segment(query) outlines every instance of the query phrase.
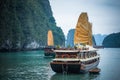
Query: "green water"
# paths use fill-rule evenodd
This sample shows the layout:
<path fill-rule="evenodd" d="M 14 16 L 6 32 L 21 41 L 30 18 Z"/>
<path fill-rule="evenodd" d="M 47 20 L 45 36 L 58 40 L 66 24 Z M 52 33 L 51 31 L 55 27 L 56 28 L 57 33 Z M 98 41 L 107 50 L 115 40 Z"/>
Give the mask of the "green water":
<path fill-rule="evenodd" d="M 97 52 L 99 53 L 101 57 L 100 59 L 100 63 L 98 67 L 102 70 L 101 71 L 99 74 L 88 74 L 90 73 L 82 74 L 57 74 L 51 70 L 49 63 L 52 59 L 53 58 L 48 57 L 44 57 L 44 52 L 42 51 L 32 51 L 14 52 L 4 53 L 0 53 L 0 80 L 120 80 L 120 48 L 104 48 L 106 49 L 101 49 Z"/>

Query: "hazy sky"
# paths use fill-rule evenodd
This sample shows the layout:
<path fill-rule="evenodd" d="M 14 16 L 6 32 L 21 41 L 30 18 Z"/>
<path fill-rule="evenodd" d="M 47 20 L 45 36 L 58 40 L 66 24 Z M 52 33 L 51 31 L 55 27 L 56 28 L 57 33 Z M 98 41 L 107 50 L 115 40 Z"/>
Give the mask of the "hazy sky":
<path fill-rule="evenodd" d="M 120 32 L 120 1 L 118 0 L 49 0 L 50 2 L 51 7 L 53 12 L 53 15 L 56 20 L 57 26 L 60 26 L 62 29 L 65 35 L 67 35 L 68 31 L 73 28 L 75 28 L 78 20 L 78 18 L 82 11 L 83 12 L 87 12 L 89 20 L 92 24 L 93 35 L 94 34 L 98 34 L 99 33 L 104 34 L 108 34 L 116 32 Z"/>

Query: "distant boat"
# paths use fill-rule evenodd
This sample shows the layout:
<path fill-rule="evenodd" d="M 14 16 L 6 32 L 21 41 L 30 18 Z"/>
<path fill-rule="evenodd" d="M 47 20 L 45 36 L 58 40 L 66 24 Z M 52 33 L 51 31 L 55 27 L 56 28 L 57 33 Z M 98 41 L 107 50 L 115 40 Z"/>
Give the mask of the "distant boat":
<path fill-rule="evenodd" d="M 51 30 L 49 30 L 48 33 L 47 38 L 47 42 L 48 46 L 54 46 L 54 40 L 53 35 Z"/>
<path fill-rule="evenodd" d="M 44 54 L 45 56 L 49 56 L 54 57 L 55 56 L 55 52 L 54 54 L 53 49 L 55 49 L 54 44 L 54 40 L 53 35 L 51 30 L 48 31 L 47 40 L 47 45 L 44 49 Z"/>
<path fill-rule="evenodd" d="M 65 48 L 67 49 L 53 50 L 56 54 L 55 60 L 54 58 L 50 63 L 52 70 L 57 73 L 65 73 L 63 72 L 70 73 L 82 73 L 89 72 L 91 70 L 96 68 L 99 63 L 100 59 L 99 53 L 98 55 L 96 51 L 96 49 L 92 47 L 92 26 L 90 22 L 88 22 L 88 18 L 87 13 L 82 13 L 79 18 L 78 21 L 77 25 L 76 26 L 74 38 L 74 42 L 75 48 L 71 49 Z"/>

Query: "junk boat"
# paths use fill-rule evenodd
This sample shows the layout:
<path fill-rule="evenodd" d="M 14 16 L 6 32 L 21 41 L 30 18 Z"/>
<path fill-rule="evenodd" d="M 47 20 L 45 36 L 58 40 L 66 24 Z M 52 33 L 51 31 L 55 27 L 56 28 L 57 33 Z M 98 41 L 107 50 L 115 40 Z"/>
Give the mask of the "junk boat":
<path fill-rule="evenodd" d="M 53 49 L 55 49 L 54 45 L 54 41 L 52 31 L 50 30 L 48 31 L 47 40 L 47 46 L 45 46 L 44 50 L 44 54 L 45 56 L 49 56 L 54 57 L 55 56 L 55 52 L 54 54 Z"/>
<path fill-rule="evenodd" d="M 52 70 L 57 73 L 65 73 L 63 72 L 70 73 L 83 73 L 88 72 L 93 69 L 97 68 L 98 65 L 100 61 L 100 56 L 101 55 L 97 54 L 97 49 L 93 48 L 92 39 L 92 26 L 90 22 L 88 22 L 88 20 L 87 13 L 82 13 L 79 17 L 77 25 L 75 30 L 74 39 L 74 43 L 75 47 L 72 49 L 63 49 L 57 50 L 57 49 L 52 51 L 54 51 L 56 56 L 55 55 L 55 59 L 53 59 L 50 63 Z"/>
<path fill-rule="evenodd" d="M 51 67 L 54 72 L 59 73 L 67 72 L 68 73 L 83 73 L 87 72 L 92 69 L 96 68 L 99 63 L 100 59 L 99 61 L 100 57 L 98 53 L 97 55 L 96 49 L 92 49 L 86 48 L 87 49 L 83 48 L 85 49 L 81 49 L 77 50 L 79 49 L 67 50 L 54 50 L 54 51 L 56 55 L 55 59 L 52 60 L 52 62 L 50 62 Z"/>

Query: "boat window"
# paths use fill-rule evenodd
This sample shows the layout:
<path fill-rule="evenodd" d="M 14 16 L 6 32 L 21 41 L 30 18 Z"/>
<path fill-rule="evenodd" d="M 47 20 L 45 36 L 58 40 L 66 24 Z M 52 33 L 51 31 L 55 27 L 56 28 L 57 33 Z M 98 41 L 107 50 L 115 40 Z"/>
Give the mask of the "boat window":
<path fill-rule="evenodd" d="M 69 58 L 71 57 L 67 54 L 62 54 L 62 58 Z"/>
<path fill-rule="evenodd" d="M 70 58 L 76 58 L 78 56 L 74 55 L 70 55 Z"/>
<path fill-rule="evenodd" d="M 85 51 L 83 54 L 83 58 L 85 59 L 86 58 L 85 55 Z"/>
<path fill-rule="evenodd" d="M 62 56 L 58 54 L 57 53 L 56 58 L 61 58 Z"/>
<path fill-rule="evenodd" d="M 81 57 L 80 55 L 80 58 L 83 59 L 83 53 L 80 53 Z"/>

